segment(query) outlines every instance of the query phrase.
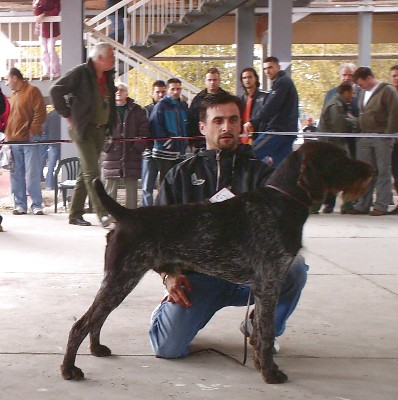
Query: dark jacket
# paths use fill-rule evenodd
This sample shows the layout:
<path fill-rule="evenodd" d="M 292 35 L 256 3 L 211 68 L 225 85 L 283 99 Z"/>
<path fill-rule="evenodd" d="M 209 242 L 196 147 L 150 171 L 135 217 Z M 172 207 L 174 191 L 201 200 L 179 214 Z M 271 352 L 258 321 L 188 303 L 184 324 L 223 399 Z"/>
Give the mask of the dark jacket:
<path fill-rule="evenodd" d="M 181 100 L 175 100 L 168 96 L 166 96 L 157 103 L 153 109 L 150 118 L 150 125 L 151 135 L 153 138 L 176 137 L 186 137 L 187 135 L 186 127 L 188 106 L 186 102 Z M 154 158 L 158 158 L 172 160 L 176 160 L 185 156 L 186 140 L 155 140 L 152 154 Z"/>
<path fill-rule="evenodd" d="M 361 92 L 361 90 L 357 85 L 353 85 L 354 93 L 353 92 L 354 95 L 352 100 L 350 104 L 351 105 L 351 109 L 350 110 L 355 117 L 358 117 L 359 115 L 358 98 Z M 337 93 L 337 91 L 338 87 L 334 87 L 327 92 L 325 96 L 323 107 L 324 108 L 329 102 Z"/>
<path fill-rule="evenodd" d="M 93 62 L 90 58 L 87 63 L 82 64 L 69 71 L 66 75 L 55 82 L 50 91 L 53 101 L 55 109 L 65 118 L 71 117 L 74 125 L 77 131 L 78 138 L 83 139 L 87 128 L 92 119 L 93 105 L 95 104 L 96 84 L 96 74 L 94 68 Z M 116 121 L 115 87 L 114 84 L 114 70 L 106 72 L 107 89 L 109 94 L 110 114 L 108 122 L 109 128 L 112 129 Z"/>
<path fill-rule="evenodd" d="M 203 202 L 207 200 L 221 188 L 228 187 L 234 194 L 238 194 L 254 190 L 257 188 L 262 187 L 271 174 L 273 169 L 261 161 L 256 159 L 252 151 L 251 146 L 240 144 L 234 152 L 200 149 L 195 155 L 172 168 L 167 174 L 160 188 L 156 203 L 161 205 L 174 204 L 185 204 L 190 203 Z M 217 153 L 219 153 L 219 160 L 217 160 Z M 220 182 L 217 189 L 217 180 Z M 217 175 L 220 169 L 220 176 Z"/>
<path fill-rule="evenodd" d="M 253 98 L 250 116 L 252 117 L 256 115 L 257 113 L 261 111 L 265 104 L 268 96 L 268 92 L 261 91 L 257 88 L 254 94 L 253 93 Z M 267 127 L 266 121 L 259 121 L 261 122 L 257 125 L 259 126 L 254 126 L 255 131 L 258 132 L 262 132 L 266 130 L 266 125 Z M 242 94 L 240 98 L 242 105 L 242 113 L 246 105 L 247 99 L 248 98 L 247 94 Z"/>
<path fill-rule="evenodd" d="M 147 142 L 109 142 L 105 143 L 104 147 L 103 170 L 104 178 L 114 178 L 129 177 L 137 179 L 141 177 L 141 169 L 142 153 L 146 147 Z M 127 109 L 124 118 L 122 122 L 118 112 L 118 121 L 113 133 L 113 139 L 141 137 L 145 137 L 149 136 L 149 124 L 145 110 L 135 103 L 133 99 L 127 98 Z"/>
<path fill-rule="evenodd" d="M 40 0 L 37 5 L 33 7 L 33 11 L 36 16 L 42 15 L 44 13 L 45 16 L 58 16 L 61 8 L 60 4 L 60 0 Z M 56 37 L 60 35 L 60 22 L 54 22 L 52 23 L 48 22 L 44 22 L 40 24 L 37 23 L 35 29 L 35 35 L 41 36 L 45 38 Z M 42 25 L 42 27 L 39 26 Z"/>
<path fill-rule="evenodd" d="M 349 105 L 341 94 L 336 93 L 323 109 L 321 115 L 319 123 L 319 128 L 320 132 L 341 133 L 351 133 L 355 131 L 356 123 L 356 119 L 349 118 L 348 113 L 350 109 Z M 341 146 L 345 146 L 347 142 L 346 138 L 329 137 L 321 137 L 322 141 L 326 141 L 334 143 Z"/>
<path fill-rule="evenodd" d="M 200 107 L 202 100 L 209 94 L 206 88 L 197 94 L 193 99 L 190 105 L 188 112 L 187 135 L 191 137 L 197 136 L 201 136 L 199 128 L 199 117 Z M 219 92 L 226 92 L 221 88 L 219 88 Z"/>
<path fill-rule="evenodd" d="M 299 103 L 297 90 L 291 78 L 284 71 L 280 71 L 272 83 L 272 86 L 264 106 L 251 120 L 251 123 L 256 127 L 263 121 L 266 125 L 266 131 L 287 132 L 298 132 L 298 119 L 299 115 L 298 108 Z"/>

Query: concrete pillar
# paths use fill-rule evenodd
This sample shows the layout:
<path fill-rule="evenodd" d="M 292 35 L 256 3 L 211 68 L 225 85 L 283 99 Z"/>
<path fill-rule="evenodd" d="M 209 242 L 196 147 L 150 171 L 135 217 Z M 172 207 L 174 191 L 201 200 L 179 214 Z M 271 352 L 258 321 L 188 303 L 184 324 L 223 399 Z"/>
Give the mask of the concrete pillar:
<path fill-rule="evenodd" d="M 240 72 L 247 67 L 253 67 L 254 44 L 255 30 L 255 16 L 254 14 L 255 2 L 249 6 L 242 6 L 237 9 L 236 22 L 236 43 L 237 47 L 236 60 L 236 94 L 239 95 L 243 94 L 244 92 L 241 86 L 240 77 Z"/>
<path fill-rule="evenodd" d="M 359 57 L 358 62 L 359 66 L 364 66 L 371 67 L 371 56 L 372 48 L 371 50 L 372 40 L 372 26 L 373 16 L 371 11 L 367 12 L 368 11 L 359 13 L 359 30 L 358 37 Z M 364 3 L 368 3 L 371 1 L 367 0 Z"/>
<path fill-rule="evenodd" d="M 84 18 L 83 7 L 83 0 L 61 0 L 61 14 L 62 18 L 61 27 L 62 49 L 62 56 L 61 75 L 63 75 L 71 69 L 83 62 L 83 22 Z M 61 147 L 61 158 L 65 158 L 75 156 L 77 154 L 75 146 L 70 144 L 63 144 Z M 69 139 L 69 135 L 67 131 L 67 126 L 66 121 L 63 117 L 61 120 L 61 139 Z"/>
<path fill-rule="evenodd" d="M 291 66 L 292 54 L 291 50 L 292 38 L 292 22 L 293 0 L 269 0 L 269 13 L 268 50 L 268 56 L 274 56 L 279 59 L 282 69 L 285 70 L 290 76 L 291 70 Z"/>

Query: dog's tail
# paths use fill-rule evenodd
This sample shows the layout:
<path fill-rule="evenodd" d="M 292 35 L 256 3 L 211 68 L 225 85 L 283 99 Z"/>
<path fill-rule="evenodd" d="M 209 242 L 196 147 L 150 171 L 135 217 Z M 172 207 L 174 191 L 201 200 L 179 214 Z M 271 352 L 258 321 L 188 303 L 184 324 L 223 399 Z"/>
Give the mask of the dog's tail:
<path fill-rule="evenodd" d="M 123 215 L 125 215 L 127 209 L 118 203 L 106 193 L 105 189 L 99 177 L 93 180 L 93 186 L 97 193 L 102 204 L 107 211 L 114 217 L 116 221 L 121 220 Z"/>

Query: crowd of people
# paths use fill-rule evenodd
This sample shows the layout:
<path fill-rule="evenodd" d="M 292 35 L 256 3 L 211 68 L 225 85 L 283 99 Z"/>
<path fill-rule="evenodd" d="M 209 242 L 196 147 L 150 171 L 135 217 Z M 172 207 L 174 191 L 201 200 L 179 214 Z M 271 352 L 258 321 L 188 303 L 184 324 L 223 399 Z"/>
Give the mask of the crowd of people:
<path fill-rule="evenodd" d="M 111 226 L 112 217 L 106 213 L 92 188 L 92 181 L 99 176 L 103 177 L 107 191 L 115 199 L 122 179 L 126 192 L 125 207 L 135 208 L 139 205 L 138 194 L 138 180 L 142 182 L 142 206 L 154 205 L 154 189 L 161 186 L 169 171 L 198 149 L 206 147 L 206 139 L 200 140 L 200 105 L 207 97 L 226 92 L 221 86 L 221 75 L 217 68 L 210 68 L 204 75 L 204 89 L 197 94 L 189 105 L 181 98 L 182 86 L 181 80 L 174 77 L 167 81 L 157 80 L 152 85 L 152 102 L 143 108 L 128 96 L 129 88 L 124 82 L 113 82 L 114 51 L 110 44 L 101 43 L 94 47 L 87 63 L 75 67 L 52 85 L 51 94 L 54 105 L 47 116 L 43 97 L 38 89 L 23 79 L 21 72 L 14 67 L 9 71 L 7 83 L 14 93 L 11 97 L 11 107 L 3 94 L 4 110 L 0 119 L 7 140 L 26 142 L 60 138 L 60 116 L 67 118 L 69 134 L 78 149 L 81 165 L 69 212 L 69 223 L 86 227 L 92 224 L 83 218 L 87 195 L 103 227 Z M 239 139 L 240 143 L 251 145 L 251 150 L 257 158 L 275 168 L 292 152 L 292 146 L 299 128 L 299 97 L 293 80 L 281 69 L 278 58 L 270 56 L 263 61 L 263 69 L 271 84 L 269 91 L 261 91 L 258 72 L 251 66 L 240 71 L 240 79 L 244 94 L 239 98 L 242 115 L 242 127 Z M 302 132 L 343 133 L 354 135 L 358 133 L 396 133 L 398 129 L 398 65 L 391 67 L 390 74 L 391 83 L 381 82 L 375 78 L 370 68 L 344 63 L 338 69 L 340 84 L 327 92 L 317 127 L 310 117 Z M 389 212 L 392 196 L 391 181 L 398 190 L 398 145 L 394 139 L 367 137 L 320 137 L 319 140 L 326 140 L 344 148 L 351 156 L 372 163 L 378 172 L 368 192 L 354 203 L 343 203 L 341 214 L 368 214 L 375 216 L 398 213 L 398 206 Z M 60 144 L 41 145 L 41 155 L 37 146 L 11 145 L 15 166 L 11 174 L 11 185 L 14 198 L 14 214 L 22 215 L 28 212 L 26 191 L 31 199 L 31 212 L 36 215 L 43 214 L 40 181 L 44 180 L 47 190 L 54 189 L 53 171 L 60 158 Z M 322 204 L 313 205 L 311 213 L 330 213 L 334 211 L 337 196 L 329 192 Z M 152 138 L 153 141 L 122 141 L 140 137 Z M 43 170 L 47 164 L 49 169 L 44 179 Z M 10 122 L 6 128 L 6 118 L 10 113 Z M 374 188 L 377 196 L 373 203 Z"/>
<path fill-rule="evenodd" d="M 55 82 L 51 89 L 54 110 L 47 115 L 44 99 L 39 90 L 25 80 L 18 69 L 12 67 L 7 77 L 7 83 L 14 92 L 7 107 L 6 96 L 1 96 L 0 109 L 5 127 L 6 141 L 12 141 L 11 150 L 15 165 L 10 175 L 14 204 L 13 215 L 25 215 L 28 211 L 27 192 L 31 199 L 30 209 L 33 215 L 43 215 L 40 181 L 43 167 L 40 161 L 40 147 L 26 143 L 39 141 L 43 133 L 49 137 L 51 130 L 59 130 L 59 115 L 67 120 L 69 134 L 75 145 L 80 159 L 80 168 L 69 211 L 69 224 L 90 227 L 90 222 L 83 219 L 87 195 L 101 225 L 108 228 L 112 225 L 112 218 L 103 207 L 92 185 L 94 179 L 102 176 L 108 193 L 116 200 L 121 179 L 126 187 L 125 206 L 132 209 L 138 207 L 138 179 L 142 179 L 142 206 L 181 204 L 206 201 L 223 189 L 232 196 L 261 187 L 272 172 L 291 152 L 298 129 L 298 94 L 293 81 L 281 68 L 276 56 L 264 59 L 264 71 L 271 83 L 270 91 L 261 91 L 258 73 L 251 67 L 243 69 L 239 77 L 245 93 L 239 98 L 222 89 L 220 71 L 211 67 L 204 76 L 205 87 L 193 100 L 190 106 L 181 98 L 182 84 L 178 78 L 171 78 L 166 82 L 157 79 L 152 86 L 152 102 L 143 108 L 128 96 L 129 88 L 124 82 L 114 82 L 113 70 L 115 59 L 113 47 L 106 43 L 98 43 L 92 50 L 87 62 L 74 68 Z M 227 306 L 243 306 L 247 303 L 251 288 L 183 269 L 179 274 L 160 273 L 168 293 L 152 314 L 149 338 L 155 353 L 158 357 L 177 358 L 187 355 L 190 343 L 218 310 Z M 391 134 L 398 132 L 398 65 L 391 68 L 391 84 L 378 81 L 368 67 L 357 68 L 351 64 L 343 64 L 339 70 L 341 84 L 327 92 L 318 128 L 321 132 L 338 133 L 376 133 Z M 342 212 L 350 214 L 386 215 L 392 199 L 392 173 L 396 189 L 398 180 L 398 149 L 393 139 L 371 137 L 350 138 L 321 137 L 344 148 L 351 155 L 374 165 L 377 173 L 369 190 L 353 204 L 343 204 Z M 284 333 L 287 319 L 294 311 L 306 282 L 308 266 L 302 257 L 296 257 L 283 285 L 275 314 L 275 336 Z M 331 193 L 325 197 L 323 212 L 330 213 L 335 208 L 336 197 Z M 47 148 L 50 171 L 54 166 L 53 158 Z M 251 333 L 250 318 L 249 324 L 241 327 L 242 332 Z M 55 183 L 50 178 L 45 180 L 47 188 L 53 188 Z M 308 120 L 308 132 L 315 132 L 313 121 Z M 158 180 L 158 196 L 154 200 L 154 189 Z M 313 206 L 313 213 L 320 211 L 321 204 Z M 377 197 L 372 201 L 375 187 Z M 195 154 L 187 158 L 187 152 Z M 398 213 L 398 207 L 390 213 Z"/>

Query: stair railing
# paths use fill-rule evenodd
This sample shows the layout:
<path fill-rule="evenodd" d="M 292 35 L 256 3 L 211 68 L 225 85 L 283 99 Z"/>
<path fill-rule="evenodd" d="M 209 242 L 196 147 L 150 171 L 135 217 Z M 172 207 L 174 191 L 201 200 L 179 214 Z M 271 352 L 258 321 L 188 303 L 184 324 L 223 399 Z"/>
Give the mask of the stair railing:
<path fill-rule="evenodd" d="M 15 67 L 19 68 L 25 78 L 29 80 L 36 79 L 42 79 L 43 73 L 41 63 L 41 47 L 39 37 L 35 35 L 36 16 L 0 16 L 0 41 L 1 45 L 0 62 L 0 78 L 5 77 L 10 68 Z M 52 23 L 61 21 L 61 16 L 54 16 L 52 17 L 45 17 L 42 21 L 51 23 L 50 32 L 52 28 Z M 61 49 L 61 40 L 56 40 L 56 50 L 61 61 L 62 54 Z M 48 78 L 52 79 L 52 75 Z"/>
<path fill-rule="evenodd" d="M 129 6 L 132 0 L 123 0 L 84 23 L 89 27 L 108 36 L 114 31 L 116 42 L 120 35 L 119 16 L 123 16 L 123 25 L 124 44 L 129 47 L 132 46 L 142 46 L 146 45 L 150 35 L 159 34 L 164 33 L 169 25 L 176 22 L 182 23 L 186 14 L 195 10 L 200 10 L 205 3 L 217 1 L 215 0 L 179 0 L 175 1 L 167 0 L 140 0 Z M 111 18 L 115 21 L 115 26 L 112 26 Z"/>

